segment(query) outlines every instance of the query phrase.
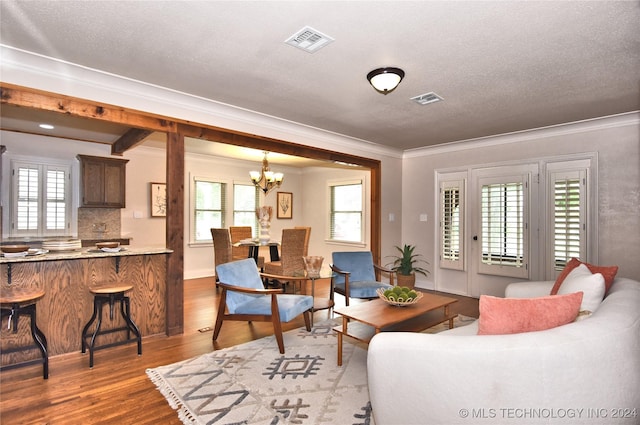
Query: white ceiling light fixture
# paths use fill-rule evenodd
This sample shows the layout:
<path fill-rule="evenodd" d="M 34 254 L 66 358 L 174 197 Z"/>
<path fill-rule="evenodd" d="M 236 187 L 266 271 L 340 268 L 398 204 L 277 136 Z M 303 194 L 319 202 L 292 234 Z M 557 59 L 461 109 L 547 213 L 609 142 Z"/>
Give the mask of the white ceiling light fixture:
<path fill-rule="evenodd" d="M 379 68 L 372 71 L 367 74 L 367 79 L 376 91 L 385 95 L 395 90 L 406 74 L 402 69 L 393 67 L 386 67 L 384 68 Z"/>
<path fill-rule="evenodd" d="M 252 171 L 249 173 L 253 184 L 262 190 L 266 196 L 270 191 L 281 186 L 284 178 L 283 173 L 271 171 L 269 165 L 267 158 L 268 152 L 265 151 L 262 163 L 262 168 L 261 172 L 256 171 Z"/>
<path fill-rule="evenodd" d="M 323 47 L 334 41 L 334 39 L 308 26 L 306 26 L 288 38 L 285 43 L 301 49 L 310 53 L 314 53 Z"/>
<path fill-rule="evenodd" d="M 42 123 L 44 124 L 39 124 L 39 127 L 43 129 L 50 130 L 54 129 L 56 127 L 52 126 L 54 125 L 48 124 Z"/>

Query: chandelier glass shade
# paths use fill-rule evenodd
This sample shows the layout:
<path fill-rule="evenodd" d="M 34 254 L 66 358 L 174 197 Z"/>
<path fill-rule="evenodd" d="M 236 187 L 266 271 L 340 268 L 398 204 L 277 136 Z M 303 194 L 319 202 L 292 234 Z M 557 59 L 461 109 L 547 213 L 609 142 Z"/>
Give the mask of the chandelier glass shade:
<path fill-rule="evenodd" d="M 404 77 L 405 73 L 402 69 L 390 67 L 385 68 L 380 68 L 372 71 L 367 74 L 367 79 L 376 91 L 385 95 L 393 91 L 397 87 Z"/>
<path fill-rule="evenodd" d="M 256 171 L 251 171 L 249 174 L 254 185 L 261 189 L 266 196 L 271 190 L 281 187 L 284 177 L 283 173 L 271 171 L 269 165 L 267 158 L 268 152 L 264 152 L 264 157 L 262 163 L 262 169 L 260 172 Z"/>

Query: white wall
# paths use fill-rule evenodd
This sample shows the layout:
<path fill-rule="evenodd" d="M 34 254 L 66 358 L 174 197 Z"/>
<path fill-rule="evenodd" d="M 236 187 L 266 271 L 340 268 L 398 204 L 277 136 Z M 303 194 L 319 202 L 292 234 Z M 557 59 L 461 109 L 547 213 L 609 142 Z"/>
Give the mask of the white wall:
<path fill-rule="evenodd" d="M 445 271 L 437 267 L 437 235 L 438 229 L 436 216 L 437 200 L 435 170 L 467 169 L 486 164 L 506 163 L 555 156 L 595 152 L 598 158 L 598 187 L 597 204 L 598 212 L 596 262 L 605 265 L 619 265 L 619 275 L 640 280 L 640 171 L 640 116 L 636 113 L 508 135 L 493 137 L 431 149 L 423 149 L 405 153 L 403 168 L 403 241 L 417 245 L 431 264 L 432 274 L 428 280 L 418 278 L 418 286 L 443 289 L 462 294 L 469 286 L 469 279 L 473 279 L 473 275 L 467 272 Z M 503 290 L 504 286 L 515 279 L 496 277 L 492 283 Z M 418 221 L 419 213 L 427 213 L 429 218 L 426 223 Z M 496 288 L 481 288 L 481 293 L 492 293 Z M 467 233 L 466 244 L 472 243 Z"/>

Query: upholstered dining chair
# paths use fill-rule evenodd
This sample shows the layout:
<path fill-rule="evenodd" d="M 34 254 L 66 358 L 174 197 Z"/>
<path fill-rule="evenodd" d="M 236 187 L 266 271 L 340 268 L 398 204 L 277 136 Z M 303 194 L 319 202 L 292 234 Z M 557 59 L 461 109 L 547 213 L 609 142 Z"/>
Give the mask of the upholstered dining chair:
<path fill-rule="evenodd" d="M 253 237 L 252 230 L 251 226 L 230 226 L 229 229 L 232 247 L 232 260 L 238 260 L 250 257 L 249 256 L 249 247 L 240 245 L 235 246 L 235 244 L 243 240 L 247 239 L 251 239 Z M 263 256 L 258 256 L 257 264 L 260 269 L 262 269 L 264 265 L 265 260 Z"/>
<path fill-rule="evenodd" d="M 231 246 L 229 230 L 226 228 L 212 228 L 210 229 L 213 241 L 214 251 L 214 266 L 216 267 L 221 264 L 227 263 L 232 261 L 232 246 Z M 216 271 L 216 283 L 219 281 Z"/>
<path fill-rule="evenodd" d="M 304 261 L 303 261 L 306 230 L 292 228 L 290 229 L 283 229 L 280 250 L 280 259 L 277 261 L 266 262 L 263 269 L 266 274 L 285 276 L 294 276 L 302 274 L 304 270 Z M 281 284 L 286 285 L 288 280 L 280 281 Z"/>
<path fill-rule="evenodd" d="M 281 355 L 285 353 L 281 323 L 290 321 L 303 313 L 307 331 L 311 331 L 311 317 L 313 306 L 313 297 L 306 295 L 284 294 L 282 289 L 265 289 L 259 272 L 253 259 L 249 258 L 222 264 L 216 267 L 216 273 L 220 280 L 219 285 L 222 290 L 219 300 L 219 306 L 213 334 L 214 342 L 219 334 L 224 320 L 247 321 L 269 321 L 273 323 L 274 332 Z"/>
<path fill-rule="evenodd" d="M 298 229 L 303 229 L 307 232 L 305 233 L 304 248 L 304 256 L 308 256 L 308 249 L 310 237 L 311 229 L 311 227 L 300 226 L 296 226 L 293 228 Z"/>
<path fill-rule="evenodd" d="M 371 251 L 357 251 L 353 252 L 333 252 L 331 268 L 333 272 L 331 280 L 330 300 L 334 300 L 334 291 L 345 297 L 345 305 L 349 306 L 349 298 L 368 299 L 378 298 L 378 296 L 376 292 L 378 288 L 387 288 L 394 285 L 394 271 L 374 264 Z M 376 276 L 383 273 L 388 274 L 389 278 L 389 284 L 383 283 Z"/>

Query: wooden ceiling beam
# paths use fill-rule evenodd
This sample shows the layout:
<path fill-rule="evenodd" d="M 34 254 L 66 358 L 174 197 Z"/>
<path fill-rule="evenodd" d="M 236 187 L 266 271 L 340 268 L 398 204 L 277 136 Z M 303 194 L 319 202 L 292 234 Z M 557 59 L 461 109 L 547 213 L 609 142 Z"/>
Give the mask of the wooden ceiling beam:
<path fill-rule="evenodd" d="M 110 105 L 102 104 L 38 90 L 28 89 L 5 83 L 0 82 L 0 103 L 22 107 L 33 108 L 70 115 L 70 116 L 94 119 L 155 131 L 170 132 L 175 132 L 177 126 L 175 121 L 171 121 L 164 118 L 141 113 L 136 111 Z"/>
<path fill-rule="evenodd" d="M 128 131 L 114 142 L 111 147 L 111 151 L 112 155 L 121 155 L 128 150 L 134 147 L 143 142 L 146 137 L 154 132 L 150 130 L 145 130 L 134 128 Z"/>
<path fill-rule="evenodd" d="M 225 129 L 221 129 L 201 124 L 195 125 L 178 123 L 179 132 L 187 137 L 196 138 L 216 142 L 266 151 L 319 160 L 357 165 L 369 168 L 380 168 L 380 161 L 372 159 L 348 154 L 344 154 L 334 151 L 301 145 L 277 139 Z"/>

